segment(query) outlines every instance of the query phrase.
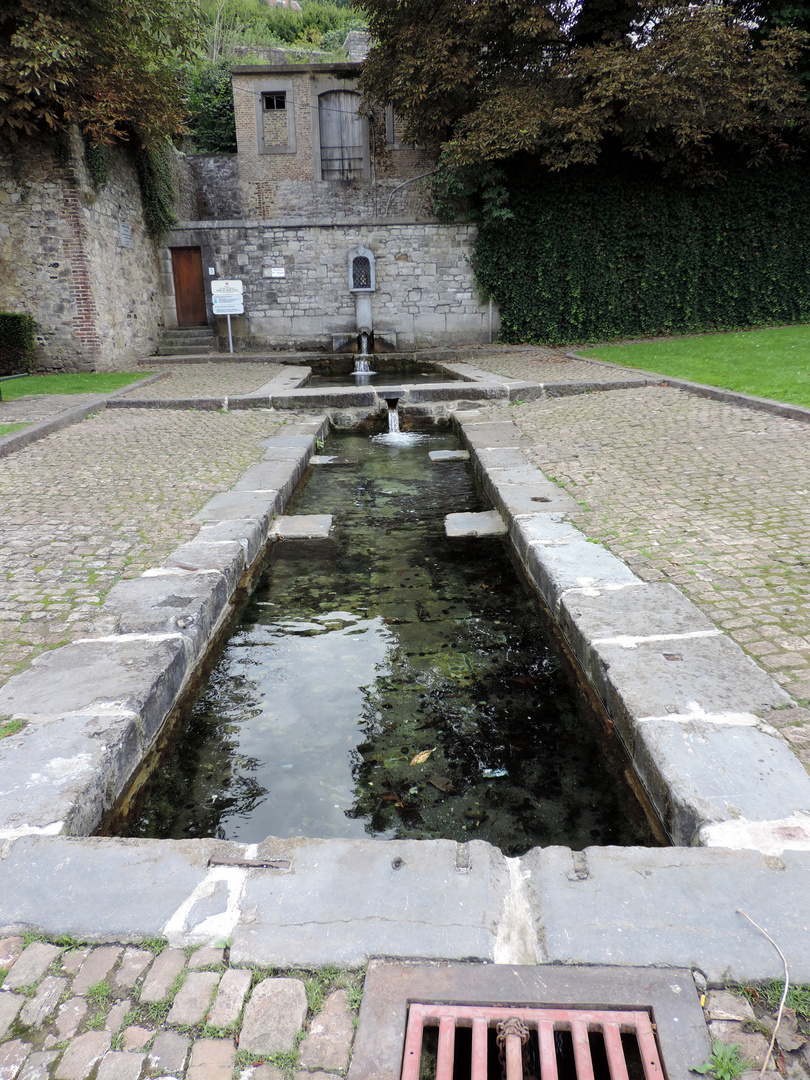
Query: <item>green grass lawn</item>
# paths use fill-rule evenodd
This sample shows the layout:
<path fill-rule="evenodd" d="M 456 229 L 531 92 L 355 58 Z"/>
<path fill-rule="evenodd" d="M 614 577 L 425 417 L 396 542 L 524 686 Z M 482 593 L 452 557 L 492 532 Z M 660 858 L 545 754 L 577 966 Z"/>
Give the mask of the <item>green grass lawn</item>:
<path fill-rule="evenodd" d="M 27 423 L 13 423 L 9 424 L 0 424 L 0 437 L 8 435 L 27 426 Z"/>
<path fill-rule="evenodd" d="M 610 345 L 577 351 L 580 355 L 789 403 L 810 406 L 810 325 L 797 325 L 734 333 L 722 333 L 619 345 Z"/>
<path fill-rule="evenodd" d="M 33 375 L 0 382 L 0 392 L 4 401 L 12 400 L 29 395 L 74 394 L 105 394 L 146 377 L 150 371 L 134 372 L 115 372 Z"/>

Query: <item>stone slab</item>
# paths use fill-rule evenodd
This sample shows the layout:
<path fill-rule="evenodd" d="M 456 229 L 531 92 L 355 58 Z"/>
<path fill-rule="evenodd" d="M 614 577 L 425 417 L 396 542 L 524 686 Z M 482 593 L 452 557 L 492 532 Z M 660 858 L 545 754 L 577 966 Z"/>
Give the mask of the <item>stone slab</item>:
<path fill-rule="evenodd" d="M 246 1007 L 240 1037 L 240 1049 L 256 1055 L 265 1055 L 290 1051 L 295 1045 L 296 1037 L 303 1026 L 307 1011 L 307 997 L 304 984 L 300 979 L 286 978 L 270 978 L 262 981 L 255 987 Z"/>
<path fill-rule="evenodd" d="M 14 1080 L 34 1047 L 20 1039 L 15 1039 L 0 1045 L 0 1080 Z"/>
<path fill-rule="evenodd" d="M 587 583 L 600 584 L 629 582 L 638 580 L 624 563 L 601 546 L 590 542 L 565 522 L 555 521 L 549 514 L 543 538 L 528 539 L 522 560 L 527 573 L 542 595 L 552 612 L 556 612 L 558 599 L 568 589 L 581 588 Z M 536 536 L 539 525 L 536 514 L 531 525 Z M 519 520 L 515 527 L 520 528 Z"/>
<path fill-rule="evenodd" d="M 217 572 L 201 573 L 179 569 L 151 571 L 140 577 L 120 581 L 110 589 L 104 601 L 104 610 L 115 616 L 118 631 L 123 634 L 183 634 L 196 657 L 205 651 L 210 637 L 226 610 L 229 598 L 229 591 L 224 576 Z"/>
<path fill-rule="evenodd" d="M 406 400 L 411 403 L 424 403 L 436 401 L 491 401 L 500 400 L 507 401 L 509 397 L 509 389 L 504 383 L 490 382 L 484 383 L 461 382 L 436 383 L 410 386 L 406 388 Z"/>
<path fill-rule="evenodd" d="M 470 457 L 469 451 L 459 450 L 434 450 L 429 452 L 429 460 L 434 463 L 440 463 L 450 461 L 468 461 Z"/>
<path fill-rule="evenodd" d="M 528 902 L 537 921 L 538 957 L 545 963 L 676 966 L 697 967 L 714 987 L 732 982 L 753 982 L 782 977 L 782 963 L 771 945 L 737 912 L 740 908 L 765 927 L 774 939 L 790 944 L 792 980 L 802 984 L 810 978 L 810 915 L 806 901 L 810 884 L 810 855 L 786 851 L 779 859 L 755 852 L 697 848 L 590 848 L 579 854 L 562 847 L 536 848 L 521 858 L 521 868 L 527 876 Z"/>
<path fill-rule="evenodd" d="M 251 566 L 259 555 L 264 545 L 266 535 L 260 522 L 247 519 L 242 520 L 226 521 L 203 525 L 192 543 L 198 543 L 202 545 L 211 545 L 214 549 L 220 544 L 232 542 L 238 543 L 244 551 L 246 568 Z"/>
<path fill-rule="evenodd" d="M 206 543 L 198 538 L 176 548 L 163 562 L 164 568 L 176 568 L 188 571 L 213 571 L 222 575 L 229 595 L 234 591 L 247 567 L 247 554 L 246 547 L 236 540 L 228 540 Z"/>
<path fill-rule="evenodd" d="M 113 984 L 124 989 L 130 989 L 135 986 L 136 982 L 153 958 L 153 954 L 146 949 L 128 948 L 124 951 L 119 967 L 113 976 Z"/>
<path fill-rule="evenodd" d="M 448 538 L 455 538 L 497 536 L 505 535 L 507 531 L 507 526 L 500 514 L 494 511 L 453 513 L 445 516 L 445 533 Z"/>
<path fill-rule="evenodd" d="M 145 746 L 136 716 L 91 716 L 76 714 L 28 725 L 16 734 L 3 740 L 0 774 L 0 833 L 23 829 L 69 830 L 86 834 L 94 830 L 141 760 Z"/>
<path fill-rule="evenodd" d="M 491 421 L 480 422 L 461 419 L 460 421 L 464 438 L 470 448 L 477 450 L 485 448 L 518 448 L 530 445 L 529 441 L 518 429 L 512 421 L 495 422 Z"/>
<path fill-rule="evenodd" d="M 190 957 L 188 963 L 189 970 L 202 970 L 208 968 L 221 967 L 225 960 L 224 949 L 204 946 L 195 950 Z"/>
<path fill-rule="evenodd" d="M 82 940 L 126 942 L 162 936 L 164 926 L 206 876 L 208 860 L 223 845 L 214 841 L 147 841 L 27 836 L 0 844 L 6 856 L 0 860 L 0 926 L 10 930 L 35 925 L 51 936 L 69 933 Z"/>
<path fill-rule="evenodd" d="M 277 490 L 265 492 L 249 491 L 236 491 L 232 489 L 215 496 L 200 509 L 195 516 L 195 520 L 203 522 L 256 518 L 262 522 L 262 528 L 268 517 L 281 510 L 282 500 Z"/>
<path fill-rule="evenodd" d="M 138 1080 L 146 1054 L 120 1051 L 111 1051 L 106 1054 L 102 1060 L 95 1080 Z"/>
<path fill-rule="evenodd" d="M 148 737 L 159 729 L 187 674 L 189 662 L 184 641 L 180 634 L 162 639 L 119 636 L 80 641 L 43 654 L 36 658 L 28 669 L 8 680 L 0 689 L 0 713 L 34 720 L 59 717 L 82 712 L 89 716 L 135 714 Z"/>
<path fill-rule="evenodd" d="M 22 952 L 25 946 L 23 937 L 16 935 L 0 939 L 0 970 L 4 971 L 12 965 Z"/>
<path fill-rule="evenodd" d="M 194 1043 L 190 1062 L 186 1075 L 186 1080 L 232 1080 L 235 1060 L 236 1049 L 232 1041 L 221 1039 L 200 1039 Z"/>
<path fill-rule="evenodd" d="M 303 540 L 321 540 L 328 539 L 334 521 L 331 515 L 305 515 L 278 516 L 272 524 L 271 532 L 281 541 Z"/>
<path fill-rule="evenodd" d="M 237 491 L 249 491 L 276 492 L 283 504 L 288 499 L 301 477 L 308 462 L 309 453 L 302 451 L 297 460 L 279 460 L 270 458 L 251 467 L 246 471 L 231 490 Z"/>
<path fill-rule="evenodd" d="M 245 917 L 234 929 L 230 962 L 239 964 L 317 967 L 329 964 L 352 967 L 361 965 L 369 956 L 384 955 L 493 959 L 507 871 L 503 854 L 481 840 L 458 846 L 454 841 L 394 841 L 383 844 L 368 840 L 266 840 L 259 853 L 294 860 L 294 875 L 266 874 L 248 877 L 243 898 Z"/>
<path fill-rule="evenodd" d="M 699 829 L 720 822 L 742 820 L 746 822 L 781 821 L 810 808 L 810 779 L 799 761 L 783 742 L 753 727 L 739 726 L 717 727 L 700 720 L 685 722 L 663 719 L 643 723 L 638 729 L 635 742 L 634 767 L 673 843 L 688 846 L 699 841 Z"/>
<path fill-rule="evenodd" d="M 73 1037 L 87 1014 L 88 1008 L 87 1002 L 84 998 L 72 997 L 63 1003 L 59 1009 L 55 1022 L 60 1041 Z"/>
<path fill-rule="evenodd" d="M 332 467 L 355 466 L 358 464 L 358 459 L 354 458 L 343 457 L 335 455 L 324 455 L 318 454 L 311 457 L 309 463 L 310 466 Z"/>
<path fill-rule="evenodd" d="M 314 388 L 310 390 L 304 388 L 285 393 L 273 393 L 271 400 L 274 409 L 290 409 L 358 407 L 370 408 L 376 406 L 377 398 L 375 391 L 370 389 L 364 390 L 350 387 L 342 388 L 338 387 L 331 389 Z"/>
<path fill-rule="evenodd" d="M 18 1075 L 17 1080 L 49 1080 L 52 1065 L 58 1055 L 56 1051 L 38 1051 L 29 1055 L 22 1070 Z"/>

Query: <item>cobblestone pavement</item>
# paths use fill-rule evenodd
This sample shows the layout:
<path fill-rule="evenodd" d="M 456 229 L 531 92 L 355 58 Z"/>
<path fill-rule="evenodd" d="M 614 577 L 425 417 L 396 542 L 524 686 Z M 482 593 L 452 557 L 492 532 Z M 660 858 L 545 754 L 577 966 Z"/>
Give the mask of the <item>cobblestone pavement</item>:
<path fill-rule="evenodd" d="M 577 527 L 624 559 L 643 579 L 672 581 L 803 705 L 810 696 L 810 460 L 807 424 L 693 396 L 671 388 L 649 387 L 538 401 L 509 407 L 509 415 L 533 443 L 532 456 L 540 468 L 578 499 L 582 510 L 571 519 Z M 807 768 L 810 764 L 810 714 L 805 709 L 779 713 L 784 733 Z"/>
<path fill-rule="evenodd" d="M 239 363 L 220 363 L 202 362 L 191 364 L 156 364 L 152 367 L 144 368 L 144 374 L 157 373 L 166 373 L 167 377 L 151 383 L 145 387 L 135 387 L 120 396 L 136 398 L 140 400 L 157 400 L 229 396 L 250 393 L 270 381 L 283 370 L 283 365 L 257 362 Z"/>
<path fill-rule="evenodd" d="M 0 994 L 0 1078 L 8 1080 L 132 1080 L 170 1076 L 175 1080 L 232 1080 L 325 1080 L 344 1075 L 349 1063 L 362 981 L 361 973 L 302 973 L 273 978 L 271 972 L 229 967 L 227 949 L 204 947 L 192 952 L 166 948 L 111 945 L 91 948 L 12 938 L 0 939 L 0 973 L 7 969 Z"/>
<path fill-rule="evenodd" d="M 32 423 L 49 419 L 63 412 L 91 401 L 100 395 L 86 394 L 75 394 L 73 395 L 27 395 L 21 398 L 0 402 L 0 423 L 6 424 L 15 423 Z"/>
<path fill-rule="evenodd" d="M 485 348 L 470 354 L 469 362 L 485 370 L 505 377 L 549 383 L 554 382 L 598 382 L 607 383 L 624 380 L 629 377 L 638 376 L 638 372 L 618 366 L 605 366 L 582 360 L 573 360 L 556 350 L 533 346 L 515 346 L 496 348 Z"/>
<path fill-rule="evenodd" d="M 262 458 L 259 441 L 295 418 L 290 414 L 281 418 L 262 410 L 229 413 L 138 410 L 108 410 L 0 460 L 0 684 L 42 650 L 101 629 L 96 613 L 107 590 L 123 576 L 137 576 L 199 530 L 192 516 L 214 493 L 229 489 L 248 466 Z"/>

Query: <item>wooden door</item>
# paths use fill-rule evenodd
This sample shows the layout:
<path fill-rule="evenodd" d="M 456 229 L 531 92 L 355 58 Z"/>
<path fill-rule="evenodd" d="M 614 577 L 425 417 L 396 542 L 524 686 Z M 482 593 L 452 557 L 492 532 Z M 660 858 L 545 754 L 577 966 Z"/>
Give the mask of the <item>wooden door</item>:
<path fill-rule="evenodd" d="M 200 247 L 185 247 L 171 249 L 178 326 L 182 327 L 207 325 L 207 315 L 201 252 Z"/>
<path fill-rule="evenodd" d="M 330 91 L 319 96 L 319 122 L 321 157 L 321 179 L 327 180 L 363 179 L 364 149 L 363 122 L 357 110 L 361 99 L 359 94 L 349 91 Z"/>

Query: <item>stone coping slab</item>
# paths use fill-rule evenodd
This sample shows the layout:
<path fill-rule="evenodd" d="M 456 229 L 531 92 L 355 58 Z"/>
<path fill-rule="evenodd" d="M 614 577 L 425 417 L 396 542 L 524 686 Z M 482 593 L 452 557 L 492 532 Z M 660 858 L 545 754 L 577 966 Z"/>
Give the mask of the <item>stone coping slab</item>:
<path fill-rule="evenodd" d="M 553 496 L 531 514 L 520 514 L 527 500 L 508 494 L 522 476 L 529 482 L 529 491 L 549 483 L 540 471 L 518 461 L 525 440 L 513 423 L 457 414 L 456 422 L 485 486 L 507 522 L 511 538 L 526 575 L 544 599 L 561 632 L 619 734 L 655 812 L 674 844 L 717 843 L 720 834 L 742 847 L 766 847 L 795 815 L 810 811 L 810 778 L 767 719 L 772 711 L 795 704 L 783 690 L 673 586 L 642 582 L 619 558 L 588 539 L 564 519 Z M 494 467 L 492 454 L 507 455 L 508 468 Z M 810 851 L 810 831 L 796 838 Z M 734 833 L 717 831 L 734 824 Z"/>
<path fill-rule="evenodd" d="M 770 944 L 738 913 L 743 910 L 788 947 L 793 981 L 810 983 L 810 942 L 806 899 L 810 886 L 810 852 L 785 849 L 776 854 L 715 848 L 534 848 L 519 858 L 508 858 L 486 842 L 268 839 L 255 846 L 216 840 L 159 841 L 50 836 L 5 836 L 0 835 L 0 936 L 39 927 L 50 937 L 68 932 L 83 941 L 128 943 L 163 936 L 175 947 L 231 941 L 231 964 L 282 967 L 358 966 L 371 956 L 479 961 L 498 964 L 590 964 L 699 968 L 713 986 L 781 977 L 782 963 Z M 258 868 L 255 861 L 283 860 L 283 868 Z"/>
<path fill-rule="evenodd" d="M 151 568 L 138 578 L 120 580 L 109 592 L 102 607 L 113 631 L 101 637 L 79 640 L 35 658 L 30 668 L 9 679 L 0 689 L 0 716 L 22 721 L 22 729 L 4 739 L 0 748 L 0 835 L 75 833 L 93 832 L 130 783 L 222 625 L 231 614 L 238 586 L 261 557 L 265 545 L 281 535 L 273 516 L 283 508 L 327 427 L 325 417 L 290 424 L 284 434 L 264 440 L 265 460 L 247 471 L 233 489 L 215 496 L 195 516 L 202 525 L 195 539 L 178 547 L 160 567 Z"/>

